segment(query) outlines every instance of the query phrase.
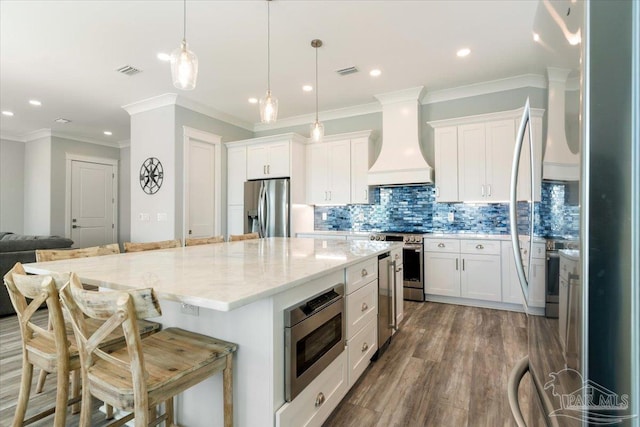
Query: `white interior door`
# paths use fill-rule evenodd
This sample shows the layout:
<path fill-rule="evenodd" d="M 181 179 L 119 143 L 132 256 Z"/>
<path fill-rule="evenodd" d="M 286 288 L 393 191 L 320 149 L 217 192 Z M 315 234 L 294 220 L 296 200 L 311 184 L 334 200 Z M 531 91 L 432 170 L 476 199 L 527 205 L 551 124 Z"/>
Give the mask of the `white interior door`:
<path fill-rule="evenodd" d="M 115 193 L 115 165 L 72 160 L 71 165 L 71 238 L 74 242 L 74 247 L 82 248 L 113 243 L 117 242 L 115 220 L 115 214 L 117 207 Z"/>
<path fill-rule="evenodd" d="M 221 200 L 221 166 L 220 137 L 212 134 L 185 127 L 184 131 L 185 153 L 185 228 L 185 237 L 207 237 L 221 234 L 220 224 Z"/>

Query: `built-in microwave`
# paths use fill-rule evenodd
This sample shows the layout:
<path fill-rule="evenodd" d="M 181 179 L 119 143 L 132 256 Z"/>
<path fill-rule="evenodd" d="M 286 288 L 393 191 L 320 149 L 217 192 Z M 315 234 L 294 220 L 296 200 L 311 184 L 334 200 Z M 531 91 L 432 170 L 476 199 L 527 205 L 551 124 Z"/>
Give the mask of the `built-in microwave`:
<path fill-rule="evenodd" d="M 285 336 L 285 398 L 288 402 L 292 400 L 338 356 L 345 350 L 345 333 L 344 284 L 339 284 L 327 290 L 285 310 L 284 314 Z"/>

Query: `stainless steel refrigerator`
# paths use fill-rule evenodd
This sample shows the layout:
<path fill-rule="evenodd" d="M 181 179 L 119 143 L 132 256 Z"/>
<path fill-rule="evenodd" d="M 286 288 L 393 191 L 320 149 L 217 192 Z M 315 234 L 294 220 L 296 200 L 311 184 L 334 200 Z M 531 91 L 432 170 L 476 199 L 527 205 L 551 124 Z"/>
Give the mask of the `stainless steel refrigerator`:
<path fill-rule="evenodd" d="M 569 295 L 566 301 L 569 319 L 565 332 L 565 342 L 560 342 L 558 320 L 528 314 L 528 355 L 512 371 L 509 380 L 509 402 L 517 424 L 533 426 L 640 425 L 640 30 L 640 2 L 636 0 L 589 1 L 569 0 L 564 1 L 542 0 L 538 6 L 532 37 L 540 47 L 542 65 L 566 70 L 578 93 L 573 111 L 569 103 L 562 102 L 561 123 L 573 114 L 577 121 L 579 149 L 577 178 L 579 189 L 579 273 L 566 277 Z M 511 225 L 526 217 L 530 223 L 511 227 L 514 252 L 525 308 L 528 294 L 528 274 L 519 249 L 517 231 L 531 234 L 534 203 L 516 203 L 516 181 L 521 151 L 533 153 L 530 140 L 526 138 L 527 112 L 525 108 L 514 155 L 510 211 Z M 523 413 L 518 403 L 518 385 L 528 372 L 532 382 L 530 413 Z M 549 91 L 549 103 L 557 95 Z M 552 119 L 547 117 L 547 128 Z"/>
<path fill-rule="evenodd" d="M 245 182 L 244 191 L 244 233 L 258 232 L 261 237 L 290 237 L 290 185 L 288 177 L 280 179 L 254 180 Z"/>

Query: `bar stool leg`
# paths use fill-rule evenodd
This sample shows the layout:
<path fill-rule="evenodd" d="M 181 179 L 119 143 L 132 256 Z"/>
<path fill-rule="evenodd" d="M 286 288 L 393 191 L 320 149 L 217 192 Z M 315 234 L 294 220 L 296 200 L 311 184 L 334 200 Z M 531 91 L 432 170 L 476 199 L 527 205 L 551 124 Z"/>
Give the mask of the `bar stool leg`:
<path fill-rule="evenodd" d="M 33 365 L 27 361 L 26 354 L 23 354 L 23 365 L 22 369 L 20 390 L 13 422 L 13 427 L 21 427 L 23 423 L 26 412 L 28 402 L 31 388 L 33 369 Z"/>
<path fill-rule="evenodd" d="M 174 416 L 174 409 L 173 398 L 169 398 L 165 403 L 165 413 L 167 417 L 165 425 L 168 427 L 174 427 L 176 426 Z"/>
<path fill-rule="evenodd" d="M 223 372 L 223 398 L 224 427 L 233 427 L 233 383 L 232 370 L 233 366 L 232 359 L 232 354 L 228 354 L 226 357 L 226 366 Z"/>
<path fill-rule="evenodd" d="M 80 396 L 81 382 L 80 374 L 80 370 L 78 369 L 71 372 L 71 397 L 76 398 Z M 71 406 L 71 414 L 77 414 L 80 410 L 80 403 L 76 403 Z"/>
<path fill-rule="evenodd" d="M 36 388 L 36 393 L 41 393 L 43 390 L 45 384 L 46 378 L 48 374 L 45 370 L 41 370 L 39 374 L 39 375 Z"/>
<path fill-rule="evenodd" d="M 58 364 L 57 381 L 56 406 L 54 421 L 54 427 L 65 427 L 67 406 L 69 391 L 69 368 L 67 363 Z"/>

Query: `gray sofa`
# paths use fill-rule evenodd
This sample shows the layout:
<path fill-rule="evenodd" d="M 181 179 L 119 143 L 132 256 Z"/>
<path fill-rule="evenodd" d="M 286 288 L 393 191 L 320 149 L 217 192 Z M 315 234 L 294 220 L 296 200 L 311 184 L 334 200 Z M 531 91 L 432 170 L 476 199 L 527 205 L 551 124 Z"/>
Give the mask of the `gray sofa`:
<path fill-rule="evenodd" d="M 72 239 L 56 236 L 29 236 L 7 232 L 0 232 L 0 277 L 2 277 L 14 266 L 16 262 L 26 263 L 35 262 L 35 250 L 40 249 L 50 249 L 69 248 L 73 243 Z M 15 313 L 7 292 L 6 288 L 3 283 L 0 287 L 0 316 L 6 316 Z"/>

